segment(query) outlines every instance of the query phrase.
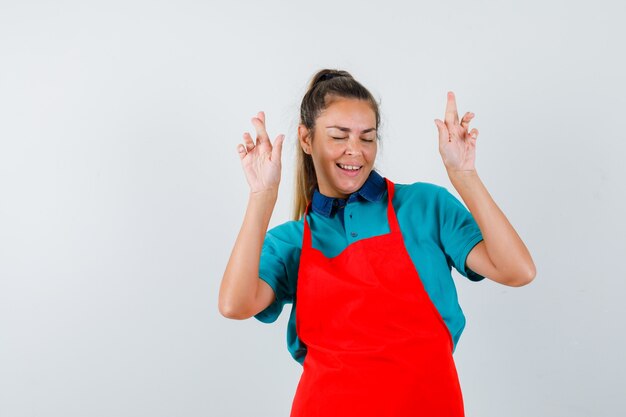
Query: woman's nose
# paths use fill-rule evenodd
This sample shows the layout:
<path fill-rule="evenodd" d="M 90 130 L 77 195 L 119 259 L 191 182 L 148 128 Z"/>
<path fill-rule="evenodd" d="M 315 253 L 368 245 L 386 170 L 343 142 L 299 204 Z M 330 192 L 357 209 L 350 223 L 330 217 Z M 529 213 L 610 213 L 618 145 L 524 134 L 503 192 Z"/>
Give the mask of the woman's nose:
<path fill-rule="evenodd" d="M 353 155 L 360 154 L 361 152 L 359 139 L 350 138 L 347 142 L 345 153 L 349 155 Z"/>

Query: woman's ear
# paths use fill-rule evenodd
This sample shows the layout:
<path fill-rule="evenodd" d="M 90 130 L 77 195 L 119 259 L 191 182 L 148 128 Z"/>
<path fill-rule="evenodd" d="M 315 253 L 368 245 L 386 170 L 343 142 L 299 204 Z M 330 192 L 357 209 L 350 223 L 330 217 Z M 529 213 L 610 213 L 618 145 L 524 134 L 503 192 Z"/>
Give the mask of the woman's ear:
<path fill-rule="evenodd" d="M 308 129 L 302 124 L 301 123 L 298 127 L 298 138 L 302 149 L 305 153 L 310 155 L 311 153 L 311 142 L 310 133 Z"/>

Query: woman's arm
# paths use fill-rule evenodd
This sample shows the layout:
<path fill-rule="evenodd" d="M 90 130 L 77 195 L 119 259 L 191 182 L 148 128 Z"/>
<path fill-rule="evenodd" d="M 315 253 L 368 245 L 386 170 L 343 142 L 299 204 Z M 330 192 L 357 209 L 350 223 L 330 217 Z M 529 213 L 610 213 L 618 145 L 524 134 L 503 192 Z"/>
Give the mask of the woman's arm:
<path fill-rule="evenodd" d="M 259 271 L 259 263 L 262 246 L 269 222 L 276 202 L 280 180 L 281 163 L 280 159 L 284 135 L 279 135 L 272 147 L 265 128 L 265 114 L 261 112 L 252 121 L 257 133 L 256 145 L 248 133 L 244 133 L 244 144 L 238 145 L 238 150 L 245 174 L 250 187 L 250 194 L 244 220 L 225 270 L 220 287 L 218 307 L 221 314 L 227 318 L 241 319 L 250 317 L 272 302 L 274 295 L 270 286 L 260 284 Z"/>
<path fill-rule="evenodd" d="M 232 251 L 222 279 L 219 295 L 219 310 L 223 316 L 235 319 L 243 319 L 248 318 L 257 313 L 262 306 L 257 307 L 257 297 L 259 290 L 259 260 L 264 239 L 277 197 L 277 192 L 270 191 L 263 193 L 250 193 L 247 208 L 243 223 Z M 266 295 L 260 301 L 268 305 L 274 300 L 266 296 L 274 295 L 273 290 L 267 285 L 272 293 L 262 292 Z"/>
<path fill-rule="evenodd" d="M 475 155 L 478 132 L 475 128 L 468 132 L 469 124 L 475 114 L 467 112 L 459 123 L 454 93 L 448 91 L 445 122 L 435 119 L 439 134 L 439 150 L 451 182 L 467 206 L 480 228 L 484 240 L 476 245 L 470 252 L 466 260 L 467 266 L 475 272 L 502 284 L 512 286 L 526 285 L 535 278 L 536 268 L 528 250 L 512 226 L 493 200 L 477 174 L 475 167 Z"/>
<path fill-rule="evenodd" d="M 527 248 L 504 214 L 496 204 L 483 184 L 475 170 L 473 171 L 448 171 L 449 178 L 479 226 L 484 240 L 476 245 L 467 256 L 466 263 L 471 270 L 502 284 L 510 286 L 522 286 L 528 284 L 534 279 L 536 272 L 535 265 Z"/>

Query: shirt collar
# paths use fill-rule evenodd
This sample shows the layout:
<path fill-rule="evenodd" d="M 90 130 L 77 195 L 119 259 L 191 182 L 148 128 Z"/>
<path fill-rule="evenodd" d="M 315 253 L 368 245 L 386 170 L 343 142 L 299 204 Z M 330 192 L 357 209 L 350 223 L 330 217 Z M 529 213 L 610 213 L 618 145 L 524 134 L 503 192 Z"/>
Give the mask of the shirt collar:
<path fill-rule="evenodd" d="M 384 178 L 373 169 L 368 178 L 359 190 L 353 193 L 346 199 L 328 197 L 320 193 L 317 187 L 313 194 L 311 206 L 313 211 L 318 214 L 326 217 L 330 217 L 336 212 L 338 208 L 342 208 L 348 203 L 361 199 L 372 202 L 379 201 L 386 190 L 386 184 Z"/>

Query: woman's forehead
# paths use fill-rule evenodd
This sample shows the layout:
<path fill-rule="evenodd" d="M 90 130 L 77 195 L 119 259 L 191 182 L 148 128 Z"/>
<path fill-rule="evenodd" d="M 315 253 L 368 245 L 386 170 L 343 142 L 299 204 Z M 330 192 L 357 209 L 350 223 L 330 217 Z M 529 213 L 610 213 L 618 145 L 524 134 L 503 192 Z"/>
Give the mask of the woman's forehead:
<path fill-rule="evenodd" d="M 318 121 L 323 123 L 325 128 L 331 126 L 363 130 L 375 128 L 376 121 L 376 117 L 370 103 L 364 100 L 342 98 L 333 100 L 319 116 Z"/>

